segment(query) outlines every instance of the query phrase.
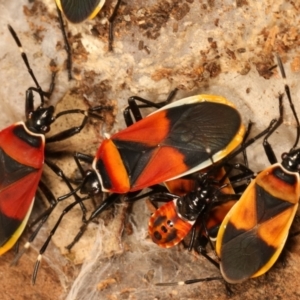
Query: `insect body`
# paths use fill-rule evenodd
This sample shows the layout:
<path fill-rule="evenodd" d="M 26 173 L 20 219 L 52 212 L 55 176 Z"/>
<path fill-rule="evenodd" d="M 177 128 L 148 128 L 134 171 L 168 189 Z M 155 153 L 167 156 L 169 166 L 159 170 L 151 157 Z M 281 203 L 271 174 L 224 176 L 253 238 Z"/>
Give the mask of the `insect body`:
<path fill-rule="evenodd" d="M 42 167 L 44 162 L 44 149 L 45 139 L 43 135 L 29 131 L 27 127 L 23 122 L 19 122 L 1 131 L 0 132 L 0 161 L 1 165 L 0 212 L 1 227 L 0 236 L 0 254 L 3 254 L 13 246 L 21 234 L 27 222 L 33 205 L 33 201 L 40 179 L 42 171 Z"/>
<path fill-rule="evenodd" d="M 172 193 L 173 200 L 161 206 L 151 217 L 149 221 L 149 234 L 153 241 L 160 246 L 168 248 L 177 244 L 186 237 L 190 230 L 196 226 L 200 234 L 204 234 L 209 233 L 210 237 L 214 236 L 224 217 L 235 202 L 239 197 L 230 185 L 226 176 L 225 170 L 222 168 L 218 170 L 215 170 L 216 176 L 212 176 L 209 171 L 200 175 L 198 180 L 177 179 L 172 181 L 166 182 L 167 187 Z M 159 202 L 159 197 L 155 197 Z"/>
<path fill-rule="evenodd" d="M 84 0 L 86 1 L 79 0 L 73 1 L 75 0 L 56 0 L 56 3 L 59 9 L 63 12 L 65 16 L 68 20 L 69 21 L 73 23 L 80 23 L 86 20 L 87 19 L 93 19 L 99 12 L 105 3 L 105 0 Z"/>
<path fill-rule="evenodd" d="M 0 131 L 0 240 L 0 255 L 9 250 L 15 243 L 22 233 L 26 225 L 33 206 L 35 193 L 39 185 L 42 191 L 50 203 L 53 209 L 57 201 L 45 185 L 40 185 L 40 181 L 44 162 L 55 172 L 64 179 L 64 175 L 58 168 L 44 158 L 45 143 L 56 142 L 70 137 L 80 132 L 87 121 L 89 112 L 75 109 L 61 112 L 55 115 L 53 106 L 44 107 L 44 98 L 50 96 L 53 90 L 55 74 L 53 76 L 49 92 L 44 92 L 39 85 L 31 69 L 26 55 L 23 51 L 20 41 L 12 27 L 8 26 L 13 37 L 21 51 L 23 60 L 37 87 L 32 87 L 27 90 L 26 95 L 25 109 L 26 121 L 16 123 Z M 65 115 L 74 113 L 84 115 L 84 118 L 80 126 L 70 128 L 46 139 L 45 134 L 50 131 L 50 126 L 58 117 Z M 40 96 L 41 103 L 35 110 L 33 92 L 35 92 Z M 71 188 L 67 180 L 66 184 Z"/>
<path fill-rule="evenodd" d="M 129 107 L 134 112 L 136 123 L 131 120 L 125 122 L 131 126 L 107 139 L 100 146 L 94 157 L 80 153 L 75 153 L 75 160 L 83 178 L 82 183 L 72 192 L 60 197 L 60 201 L 66 198 L 78 190 L 87 197 L 92 197 L 103 191 L 112 192 L 91 214 L 90 218 L 81 227 L 77 235 L 67 249 L 71 249 L 84 233 L 88 224 L 102 212 L 119 200 L 122 194 L 135 194 L 142 189 L 167 181 L 176 178 L 198 171 L 226 156 L 242 142 L 245 130 L 238 112 L 230 102 L 222 97 L 211 95 L 200 95 L 187 98 L 165 106 L 143 119 L 139 112 L 138 107 L 148 107 L 153 105 L 149 101 L 136 97 L 129 98 Z M 41 257 L 64 216 L 70 210 L 79 203 L 75 201 L 66 208 L 51 231 L 50 235 L 40 250 Z M 85 172 L 81 165 L 81 160 L 91 164 L 94 168 Z M 133 105 L 138 100 L 143 102 L 142 106 Z M 36 272 L 40 263 L 38 259 L 35 268 Z M 194 186 L 189 185 L 188 189 L 193 189 Z M 157 103 L 155 107 L 161 107 Z M 126 116 L 128 111 L 124 110 Z"/>
<path fill-rule="evenodd" d="M 241 143 L 245 130 L 238 112 L 230 102 L 222 97 L 211 95 L 200 95 L 180 100 L 163 107 L 147 117 L 135 123 L 131 126 L 115 134 L 110 138 L 103 141 L 96 154 L 93 163 L 93 170 L 97 175 L 103 191 L 118 193 L 125 193 L 140 190 L 152 185 L 187 175 L 211 165 L 212 161 L 218 161 L 227 155 Z"/>
<path fill-rule="evenodd" d="M 297 124 L 297 132 L 295 144 L 288 153 L 282 154 L 282 163 L 277 163 L 276 157 L 271 146 L 268 141 L 268 137 L 279 127 L 283 120 L 283 108 L 281 103 L 280 109 L 281 116 L 277 123 L 265 138 L 263 143 L 266 154 L 269 160 L 272 165 L 260 173 L 251 183 L 237 204 L 233 207 L 225 218 L 221 226 L 217 237 L 216 250 L 220 258 L 220 266 L 222 274 L 225 280 L 230 283 L 237 283 L 249 278 L 260 276 L 269 270 L 275 262 L 280 254 L 284 246 L 297 209 L 300 195 L 300 180 L 299 176 L 300 164 L 300 149 L 295 149 L 299 140 L 299 121 L 291 99 L 289 87 L 286 85 L 285 90 Z M 280 59 L 278 61 L 283 77 L 285 78 L 284 70 Z"/>
<path fill-rule="evenodd" d="M 285 155 L 281 164 L 274 164 L 260 173 L 252 182 L 246 190 L 239 201 L 227 215 L 222 224 L 217 239 L 216 250 L 221 260 L 220 266 L 222 274 L 225 280 L 230 283 L 236 283 L 252 277 L 260 276 L 270 269 L 277 259 L 283 248 L 289 233 L 289 229 L 296 213 L 300 194 L 300 182 L 298 173 L 300 162 L 300 151 L 298 150 Z"/>
<path fill-rule="evenodd" d="M 80 153 L 75 153 L 75 160 L 83 177 L 82 183 L 75 189 L 91 198 L 102 191 L 112 193 L 107 199 L 96 208 L 87 221 L 81 228 L 74 241 L 66 248 L 70 249 L 80 238 L 87 227 L 88 223 L 95 218 L 103 211 L 120 199 L 121 195 L 127 193 L 135 193 L 145 188 L 201 170 L 226 156 L 242 142 L 245 131 L 240 115 L 231 102 L 222 97 L 213 95 L 199 95 L 180 100 L 162 107 L 158 104 L 153 105 L 161 108 L 143 119 L 137 112 L 137 122 L 125 121 L 132 125 L 107 139 L 103 141 L 94 157 Z M 130 110 L 135 111 L 135 108 L 152 106 L 150 101 L 137 97 L 130 97 L 129 102 Z M 86 173 L 80 163 L 81 160 L 91 164 L 93 168 Z M 142 106 L 133 105 L 137 100 L 142 101 Z M 72 192 L 61 197 L 61 200 L 71 196 Z M 125 114 L 129 113 L 125 109 Z"/>

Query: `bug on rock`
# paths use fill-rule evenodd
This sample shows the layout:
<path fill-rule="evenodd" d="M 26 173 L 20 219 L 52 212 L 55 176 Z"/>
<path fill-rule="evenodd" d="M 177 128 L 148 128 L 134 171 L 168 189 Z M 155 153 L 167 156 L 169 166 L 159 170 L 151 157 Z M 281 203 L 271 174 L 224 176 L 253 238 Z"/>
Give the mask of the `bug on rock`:
<path fill-rule="evenodd" d="M 193 234 L 191 240 L 191 249 L 194 242 L 195 229 L 200 235 L 207 235 L 211 238 L 215 237 L 219 226 L 227 213 L 233 205 L 239 198 L 241 194 L 236 194 L 229 181 L 224 168 L 220 167 L 213 170 L 199 173 L 199 178 L 193 180 L 183 179 L 177 179 L 165 183 L 171 193 L 163 194 L 157 194 L 153 200 L 157 201 L 161 201 L 161 197 L 167 197 L 171 200 L 157 209 L 150 218 L 149 223 L 149 235 L 154 243 L 161 247 L 168 248 L 175 246 L 185 238 L 193 228 Z"/>
<path fill-rule="evenodd" d="M 43 218 L 40 226 L 43 224 L 56 205 L 56 199 L 47 186 L 40 181 L 44 163 L 66 182 L 67 186 L 72 190 L 71 186 L 61 170 L 55 165 L 45 158 L 45 144 L 63 140 L 72 136 L 80 132 L 85 125 L 89 116 L 97 118 L 102 118 L 90 111 L 75 109 L 63 111 L 55 115 L 53 106 L 44 107 L 45 103 L 45 98 L 49 98 L 53 91 L 55 74 L 53 74 L 49 92 L 43 91 L 38 82 L 30 66 L 26 53 L 23 52 L 21 43 L 16 33 L 12 27 L 8 25 L 9 30 L 20 50 L 22 58 L 35 84 L 35 87 L 31 87 L 26 91 L 25 110 L 26 122 L 20 121 L 0 131 L 0 162 L 1 166 L 0 177 L 0 255 L 11 249 L 21 235 L 28 221 L 34 202 L 36 192 L 39 187 L 49 202 L 50 206 Z M 45 134 L 49 132 L 51 124 L 60 117 L 68 114 L 82 114 L 84 117 L 80 126 L 70 128 L 46 138 Z M 34 93 L 38 94 L 40 98 L 40 104 L 35 110 L 34 105 Z M 77 195 L 73 196 L 77 199 Z"/>
<path fill-rule="evenodd" d="M 75 24 L 81 23 L 88 19 L 93 19 L 100 11 L 105 3 L 105 0 L 84 0 L 86 1 L 78 0 L 55 0 L 57 7 L 59 19 L 60 24 L 63 36 L 68 57 L 67 62 L 67 67 L 69 75 L 69 79 L 72 79 L 72 70 L 71 72 L 72 64 L 72 51 L 67 37 L 61 11 L 68 21 Z M 121 0 L 117 0 L 117 2 L 115 6 L 112 14 L 108 20 L 109 22 L 109 36 L 108 43 L 109 51 L 112 51 L 113 37 L 113 23 L 120 5 Z"/>
<path fill-rule="evenodd" d="M 222 97 L 211 95 L 199 95 L 180 100 L 167 105 L 102 142 L 93 160 L 93 169 L 98 178 L 101 191 L 122 194 L 143 189 L 149 186 L 187 175 L 211 165 L 211 160 L 218 161 L 227 155 L 241 143 L 245 130 L 239 113 L 229 101 Z M 218 121 L 213 117 L 217 114 L 219 116 Z M 81 186 L 85 187 L 85 181 Z"/>
<path fill-rule="evenodd" d="M 299 176 L 300 164 L 300 149 L 296 148 L 299 142 L 300 130 L 300 124 L 291 97 L 289 86 L 285 84 L 285 90 L 296 124 L 296 136 L 294 144 L 288 153 L 283 153 L 281 163 L 278 163 L 272 147 L 268 139 L 283 122 L 283 93 L 279 97 L 279 111 L 280 115 L 277 121 L 270 128 L 264 139 L 263 144 L 264 150 L 271 165 L 257 175 L 248 186 L 237 203 L 233 206 L 224 219 L 218 232 L 216 243 L 216 252 L 221 263 L 214 262 L 221 270 L 222 278 L 215 277 L 189 280 L 180 282 L 166 283 L 159 283 L 158 285 L 166 285 L 189 284 L 199 282 L 224 279 L 226 282 L 234 284 L 242 282 L 250 278 L 254 278 L 262 275 L 268 271 L 276 261 L 282 251 L 288 237 L 290 228 L 297 210 L 300 194 L 300 180 Z M 280 58 L 278 56 L 278 63 L 283 79 L 287 78 Z"/>
<path fill-rule="evenodd" d="M 237 204 L 233 207 L 222 222 L 219 233 L 217 237 L 216 251 L 220 259 L 220 266 L 221 272 L 225 280 L 230 283 L 236 283 L 241 282 L 247 279 L 259 276 L 267 272 L 276 261 L 284 246 L 288 236 L 290 227 L 292 223 L 298 207 L 300 192 L 300 180 L 299 176 L 300 164 L 300 149 L 296 148 L 299 142 L 300 126 L 297 114 L 294 108 L 288 85 L 285 85 L 285 91 L 291 107 L 297 125 L 296 130 L 296 137 L 294 145 L 287 153 L 283 153 L 281 163 L 278 163 L 272 147 L 268 141 L 268 139 L 283 122 L 283 107 L 281 104 L 280 117 L 272 130 L 266 136 L 263 143 L 264 149 L 269 161 L 272 165 L 260 172 L 247 188 Z M 283 78 L 286 78 L 284 69 L 280 58 L 278 58 L 278 63 Z"/>
<path fill-rule="evenodd" d="M 162 107 L 162 103 L 153 103 L 139 97 L 130 97 L 129 106 L 124 110 L 124 115 L 128 128 L 106 139 L 100 146 L 95 157 L 79 153 L 75 153 L 75 160 L 83 178 L 81 184 L 73 191 L 68 194 L 59 197 L 59 202 L 79 190 L 84 196 L 80 201 L 90 198 L 104 191 L 111 193 L 91 214 L 87 222 L 82 225 L 77 235 L 67 249 L 71 249 L 84 233 L 88 224 L 102 212 L 115 203 L 125 194 L 130 198 L 141 190 L 148 187 L 201 170 L 225 157 L 243 141 L 245 130 L 238 112 L 230 102 L 223 97 L 212 95 L 200 95 L 180 100 Z M 41 259 L 51 239 L 63 218 L 79 202 L 75 201 L 64 210 L 51 231 L 47 239 L 40 250 L 38 259 L 35 266 L 34 277 L 36 276 Z M 139 109 L 153 106 L 160 109 L 143 119 Z M 85 171 L 81 165 L 80 159 L 92 165 L 93 169 Z M 251 139 L 244 145 L 249 145 L 262 136 L 266 131 Z M 167 100 L 163 104 L 168 103 L 175 93 L 171 93 Z M 131 110 L 137 122 L 133 122 L 130 112 Z M 217 112 L 219 117 L 217 122 L 214 117 Z M 143 102 L 137 106 L 137 101 Z"/>
<path fill-rule="evenodd" d="M 192 249 L 195 241 L 201 240 L 200 246 L 204 243 L 216 239 L 219 227 L 227 213 L 239 198 L 248 183 L 241 185 L 240 183 L 254 176 L 253 172 L 243 165 L 238 163 L 233 164 L 229 163 L 221 163 L 210 166 L 210 167 L 195 174 L 192 174 L 194 178 L 180 178 L 165 182 L 167 188 L 170 193 L 165 193 L 153 194 L 152 199 L 159 202 L 166 199 L 171 200 L 157 209 L 152 215 L 149 221 L 149 235 L 154 243 L 161 247 L 168 248 L 175 246 L 185 238 L 192 229 L 192 234 L 189 249 Z M 233 169 L 240 171 L 241 173 L 232 177 L 232 180 L 228 177 Z M 245 141 L 249 135 L 252 125 L 250 121 L 244 140 Z M 243 150 L 244 158 L 244 164 L 248 166 L 246 151 Z M 198 236 L 194 237 L 197 231 Z"/>
<path fill-rule="evenodd" d="M 75 156 L 78 166 L 80 165 L 79 159 L 92 164 L 93 169 L 86 174 L 80 187 L 80 193 L 92 196 L 102 191 L 112 193 L 91 215 L 87 223 L 82 226 L 70 247 L 80 238 L 88 223 L 109 206 L 116 202 L 122 194 L 139 191 L 145 188 L 201 170 L 226 156 L 242 142 L 245 131 L 239 112 L 235 108 L 228 100 L 222 97 L 213 95 L 199 95 L 180 100 L 164 106 L 153 113 L 103 141 L 94 157 L 78 153 Z M 137 99 L 132 97 L 129 101 L 133 102 Z M 218 115 L 218 120 L 214 117 Z"/>
<path fill-rule="evenodd" d="M 130 97 L 129 106 L 124 112 L 126 122 L 129 127 L 117 133 L 103 141 L 94 157 L 80 153 L 75 153 L 75 160 L 83 177 L 82 183 L 72 192 L 59 198 L 59 200 L 63 200 L 78 191 L 86 197 L 92 197 L 102 192 L 112 193 L 92 213 L 86 223 L 84 223 L 74 240 L 67 248 L 70 249 L 80 238 L 86 229 L 87 225 L 103 211 L 120 199 L 123 194 L 138 192 L 143 189 L 169 180 L 189 174 L 202 169 L 226 156 L 242 142 L 245 131 L 239 112 L 235 108 L 233 104 L 223 97 L 212 95 L 199 95 L 180 100 L 162 107 L 159 103 L 154 103 L 138 97 Z M 76 201 L 67 208 L 57 222 L 41 250 L 40 255 L 44 252 L 62 217 L 77 204 Z M 159 109 L 143 119 L 138 107 L 150 107 L 151 105 Z M 80 164 L 81 160 L 92 165 L 92 169 L 85 172 Z M 133 123 L 129 116 L 132 110 L 137 122 Z M 140 106 L 136 104 L 137 100 L 143 103 Z M 218 113 L 219 119 L 214 118 Z"/>

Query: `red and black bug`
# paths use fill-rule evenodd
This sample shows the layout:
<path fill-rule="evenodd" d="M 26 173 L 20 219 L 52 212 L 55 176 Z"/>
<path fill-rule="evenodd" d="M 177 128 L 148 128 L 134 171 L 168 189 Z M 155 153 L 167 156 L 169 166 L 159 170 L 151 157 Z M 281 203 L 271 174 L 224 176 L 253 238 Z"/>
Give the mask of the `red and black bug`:
<path fill-rule="evenodd" d="M 90 197 L 96 195 L 103 191 L 112 193 L 107 199 L 96 208 L 73 241 L 68 247 L 69 249 L 75 244 L 86 229 L 87 224 L 107 208 L 120 199 L 122 194 L 135 193 L 143 189 L 171 179 L 183 176 L 204 168 L 213 162 L 220 160 L 240 144 L 243 139 L 245 129 L 242 123 L 240 115 L 233 105 L 223 97 L 212 95 L 199 95 L 177 101 L 162 107 L 160 103 L 155 104 L 139 97 L 133 97 L 129 99 L 129 107 L 125 110 L 124 114 L 128 128 L 105 140 L 100 146 L 95 157 L 76 152 L 75 159 L 84 181 L 75 189 Z M 138 108 L 152 106 L 159 108 L 156 112 L 143 119 Z M 94 168 L 85 172 L 81 166 L 80 159 L 91 164 Z M 129 114 L 132 110 L 137 121 L 135 124 Z M 76 200 L 64 213 L 76 205 Z M 59 198 L 62 199 L 69 197 L 73 192 Z M 219 116 L 218 122 L 214 117 L 217 112 Z M 52 236 L 53 232 L 45 244 L 47 245 Z M 141 101 L 142 105 L 137 105 L 137 101 Z"/>
<path fill-rule="evenodd" d="M 139 117 L 137 122 L 102 142 L 94 158 L 77 152 L 75 158 L 80 169 L 80 159 L 92 164 L 93 169 L 85 175 L 82 183 L 79 187 L 81 193 L 92 196 L 102 191 L 113 193 L 92 213 L 87 223 L 83 225 L 79 233 L 70 247 L 79 239 L 89 222 L 120 198 L 120 194 L 136 192 L 148 187 L 167 181 L 190 174 L 211 165 L 212 161 L 216 162 L 226 156 L 242 142 L 245 130 L 239 113 L 231 103 L 223 97 L 212 95 L 198 95 L 174 102 L 163 107 L 143 119 Z M 128 103 L 136 110 L 136 100 L 144 101 L 144 106 L 149 106 L 151 102 L 133 96 Z M 215 118 L 216 113 L 220 118 Z"/>
<path fill-rule="evenodd" d="M 221 225 L 217 236 L 216 247 L 216 251 L 221 263 L 213 262 L 220 268 L 223 278 L 227 283 L 238 283 L 250 278 L 258 277 L 267 272 L 273 265 L 282 251 L 288 236 L 290 227 L 292 223 L 298 207 L 300 192 L 300 179 L 299 175 L 300 165 L 300 149 L 295 148 L 297 147 L 300 135 L 300 124 L 291 98 L 289 86 L 285 84 L 285 92 L 289 101 L 297 126 L 295 143 L 288 153 L 282 154 L 282 162 L 278 163 L 276 157 L 268 139 L 283 122 L 283 95 L 279 95 L 279 107 L 280 117 L 268 131 L 264 139 L 263 144 L 265 152 L 269 160 L 272 165 L 259 173 L 246 189 L 238 202 L 233 206 L 224 219 Z M 221 279 L 216 277 L 211 277 L 161 285 L 167 285 L 186 284 Z M 286 77 L 281 60 L 278 57 L 278 62 L 283 78 Z"/>
<path fill-rule="evenodd" d="M 102 191 L 117 193 L 126 193 L 140 190 L 152 185 L 187 175 L 211 165 L 211 160 L 218 161 L 227 155 L 241 143 L 245 131 L 239 113 L 229 101 L 222 97 L 211 95 L 199 95 L 180 100 L 167 105 L 102 142 L 93 160 L 93 170 L 97 174 Z M 218 120 L 212 117 L 216 114 L 219 116 Z"/>
<path fill-rule="evenodd" d="M 218 227 L 227 213 L 235 202 L 239 199 L 240 195 L 235 193 L 228 179 L 224 167 L 215 168 L 212 173 L 211 171 L 202 172 L 198 175 L 199 179 L 178 179 L 165 183 L 171 193 L 155 195 L 153 200 L 160 201 L 162 197 L 172 199 L 169 202 L 161 206 L 154 212 L 149 221 L 149 235 L 154 242 L 161 247 L 168 248 L 175 246 L 185 238 L 193 228 L 201 235 L 206 235 L 208 232 L 209 238 L 216 237 Z"/>
<path fill-rule="evenodd" d="M 154 106 L 150 101 L 137 97 L 132 97 L 129 101 L 129 106 L 124 113 L 125 118 L 128 128 L 114 135 L 102 143 L 95 157 L 76 152 L 75 160 L 84 180 L 74 191 L 59 198 L 61 200 L 67 198 L 78 190 L 85 195 L 81 200 L 82 201 L 98 194 L 103 190 L 113 193 L 93 211 L 86 223 L 82 225 L 79 232 L 67 249 L 71 249 L 74 244 L 78 241 L 86 229 L 89 222 L 95 218 L 103 211 L 120 199 L 121 195 L 126 193 L 128 198 L 132 197 L 142 189 L 155 186 L 159 183 L 191 173 L 197 170 L 202 169 L 214 162 L 223 158 L 242 142 L 245 130 L 238 113 L 231 103 L 222 97 L 210 95 L 200 95 L 181 100 L 164 107 L 148 117 L 143 119 L 138 108 Z M 41 249 L 35 268 L 35 275 L 41 258 L 62 219 L 79 202 L 75 201 L 65 208 Z M 93 165 L 93 169 L 85 171 L 81 165 L 80 159 Z M 134 124 L 129 111 L 133 111 L 137 123 Z M 219 114 L 219 124 L 213 117 L 217 110 Z M 247 143 L 250 144 L 265 133 L 265 131 Z M 142 101 L 142 105 L 138 106 L 136 100 Z M 153 104 L 158 108 L 162 104 Z M 224 135 L 228 131 L 228 136 Z"/>
<path fill-rule="evenodd" d="M 280 117 L 274 127 L 266 136 L 263 143 L 264 149 L 269 161 L 272 165 L 260 172 L 247 188 L 240 200 L 230 211 L 222 222 L 217 238 L 216 249 L 217 253 L 220 258 L 220 267 L 222 275 L 227 282 L 232 283 L 236 283 L 241 282 L 247 279 L 259 276 L 267 272 L 276 261 L 282 251 L 288 236 L 290 228 L 296 213 L 298 206 L 300 194 L 300 179 L 299 175 L 300 165 L 300 148 L 296 149 L 299 141 L 300 131 L 300 125 L 297 114 L 294 108 L 288 85 L 285 85 L 285 91 L 297 125 L 295 143 L 288 153 L 283 153 L 281 163 L 278 163 L 276 157 L 268 139 L 283 122 L 283 105 L 280 106 Z M 286 77 L 281 60 L 278 57 L 278 62 L 283 78 Z"/>
<path fill-rule="evenodd" d="M 60 169 L 44 157 L 45 149 L 45 144 L 62 140 L 70 137 L 80 132 L 85 125 L 89 116 L 100 118 L 100 116 L 87 111 L 76 109 L 61 112 L 55 115 L 53 106 L 44 107 L 45 102 L 45 98 L 49 98 L 54 88 L 54 84 L 55 72 L 53 74 L 49 92 L 44 92 L 40 86 L 33 72 L 30 67 L 27 56 L 23 51 L 21 43 L 12 27 L 7 26 L 19 48 L 24 62 L 36 86 L 37 87 L 31 87 L 26 91 L 25 110 L 26 122 L 18 122 L 0 131 L 0 162 L 1 166 L 0 179 L 0 255 L 9 250 L 16 242 L 22 233 L 26 225 L 32 209 L 38 186 L 45 195 L 51 206 L 48 212 L 48 216 L 54 208 L 57 202 L 50 190 L 40 181 L 44 162 L 59 176 L 63 178 L 72 191 L 71 186 L 64 176 Z M 84 117 L 80 126 L 70 128 L 54 135 L 55 136 L 45 138 L 45 134 L 49 132 L 51 124 L 58 118 L 65 114 L 82 114 Z M 35 110 L 34 105 L 34 93 L 38 94 L 40 98 L 40 104 Z M 42 223 L 46 220 L 47 216 L 45 214 Z M 76 200 L 77 195 L 74 196 Z"/>
<path fill-rule="evenodd" d="M 224 164 L 221 162 L 201 171 L 197 174 L 193 174 L 193 178 L 181 178 L 165 182 L 167 188 L 169 193 L 154 194 L 156 201 L 162 201 L 162 198 L 167 198 L 171 200 L 157 209 L 150 218 L 149 223 L 149 235 L 156 244 L 166 248 L 173 247 L 184 239 L 193 228 L 192 235 L 189 249 L 192 248 L 195 240 L 205 238 L 206 241 L 215 239 L 220 225 L 227 213 L 239 197 L 246 185 L 241 185 L 239 181 L 246 180 L 253 176 L 253 172 L 243 165 L 239 164 L 232 164 L 228 163 Z M 227 177 L 233 169 L 238 169 L 242 173 L 231 178 L 233 182 Z M 252 123 L 250 123 L 246 134 L 244 140 L 249 136 Z M 248 165 L 247 160 L 246 151 L 244 151 L 244 164 Z M 237 194 L 233 188 L 238 182 L 239 184 Z M 198 237 L 194 238 L 197 231 Z"/>

